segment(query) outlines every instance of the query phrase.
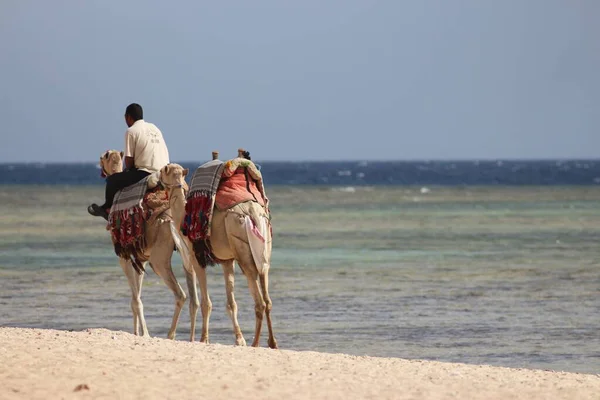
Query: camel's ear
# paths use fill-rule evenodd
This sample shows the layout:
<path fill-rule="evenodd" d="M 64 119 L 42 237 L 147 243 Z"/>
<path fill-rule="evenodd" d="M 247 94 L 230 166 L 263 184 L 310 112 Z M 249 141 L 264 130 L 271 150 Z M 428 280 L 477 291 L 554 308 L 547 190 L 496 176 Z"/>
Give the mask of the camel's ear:
<path fill-rule="evenodd" d="M 167 176 L 168 175 L 170 170 L 170 166 L 168 163 L 164 168 L 164 172 Z"/>
<path fill-rule="evenodd" d="M 189 174 L 189 170 L 190 169 L 186 168 L 182 170 L 182 175 L 183 177 L 187 176 L 188 172 Z"/>
<path fill-rule="evenodd" d="M 99 165 L 101 170 L 101 174 L 100 174 L 102 178 L 106 178 L 106 175 L 104 171 L 103 161 L 103 157 L 101 154 Z"/>
<path fill-rule="evenodd" d="M 124 157 L 124 152 L 122 151 L 121 150 L 120 155 L 121 159 L 125 158 Z"/>
<path fill-rule="evenodd" d="M 107 176 L 105 172 L 104 166 L 103 163 L 103 159 L 101 155 L 99 165 L 101 170 L 101 174 L 100 174 L 102 178 L 106 178 Z"/>

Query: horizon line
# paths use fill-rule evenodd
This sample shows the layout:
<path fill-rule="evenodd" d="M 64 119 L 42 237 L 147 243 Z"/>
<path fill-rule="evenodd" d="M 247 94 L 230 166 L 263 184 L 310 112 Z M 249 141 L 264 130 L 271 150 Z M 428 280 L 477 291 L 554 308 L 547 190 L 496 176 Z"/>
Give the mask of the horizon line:
<path fill-rule="evenodd" d="M 563 157 L 551 158 L 509 158 L 449 158 L 445 159 L 439 158 L 389 159 L 319 159 L 311 160 L 303 159 L 297 160 L 257 159 L 251 161 L 261 163 L 330 163 L 334 162 L 349 163 L 355 162 L 358 163 L 375 163 L 406 162 L 483 162 L 541 162 L 574 161 L 600 161 L 600 157 L 590 158 L 567 158 Z M 75 164 L 98 164 L 97 162 L 91 161 L 0 161 L 0 165 L 46 164 L 64 165 Z M 196 161 L 190 160 L 173 161 L 173 162 L 186 164 L 211 161 L 209 159 Z"/>

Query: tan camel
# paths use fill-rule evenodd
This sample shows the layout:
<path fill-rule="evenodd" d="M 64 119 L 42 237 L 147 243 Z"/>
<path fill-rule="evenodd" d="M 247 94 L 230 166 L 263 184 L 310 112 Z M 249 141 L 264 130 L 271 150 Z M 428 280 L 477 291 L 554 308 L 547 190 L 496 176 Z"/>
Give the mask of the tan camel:
<path fill-rule="evenodd" d="M 168 335 L 169 340 L 175 338 L 176 330 L 181 311 L 186 299 L 186 295 L 179 284 L 173 272 L 171 262 L 173 252 L 176 244 L 183 254 L 186 254 L 186 249 L 180 247 L 182 244 L 178 233 L 185 214 L 185 191 L 187 187 L 185 180 L 188 170 L 177 164 L 169 164 L 161 169 L 157 179 L 153 175 L 149 180 L 149 187 L 156 186 L 160 182 L 168 193 L 169 207 L 160 213 L 157 218 L 150 219 L 145 225 L 146 246 L 143 257 L 145 264 L 150 263 L 153 270 L 165 283 L 175 295 L 175 308 L 171 325 Z M 120 264 L 128 280 L 132 295 L 131 306 L 133 317 L 134 334 L 144 336 L 149 336 L 143 310 L 141 295 L 144 271 L 138 273 L 130 260 L 119 258 Z M 195 328 L 195 321 L 199 303 L 196 290 L 196 280 L 194 270 L 184 260 L 184 267 L 186 279 L 192 298 L 190 302 L 190 316 L 192 320 L 192 327 Z M 110 150 L 101 157 L 101 166 L 107 175 L 122 171 L 122 163 L 115 155 L 120 159 L 122 154 L 114 150 Z M 194 341 L 194 331 L 192 330 L 190 340 Z"/>
<path fill-rule="evenodd" d="M 270 265 L 272 242 L 268 216 L 264 208 L 257 203 L 248 201 L 237 205 L 223 212 L 215 207 L 211 225 L 211 244 L 214 255 L 219 259 L 223 269 L 227 296 L 227 310 L 233 324 L 236 345 L 246 345 L 237 317 L 237 305 L 234 295 L 234 262 L 237 261 L 242 273 L 246 276 L 251 294 L 255 302 L 255 334 L 252 346 L 258 347 L 263 319 L 266 314 L 269 338 L 268 343 L 270 348 L 278 348 L 272 327 L 271 315 L 272 303 L 268 291 L 268 273 Z M 212 306 L 207 287 L 206 269 L 199 264 L 192 250 L 193 247 L 188 238 L 179 234 L 185 211 L 185 199 L 182 187 L 187 170 L 176 164 L 170 164 L 171 170 L 167 166 L 161 170 L 161 181 L 167 189 L 172 188 L 169 195 L 172 220 L 169 224 L 146 226 L 149 259 L 154 271 L 161 277 L 176 296 L 176 307 L 168 337 L 174 339 L 178 320 L 186 297 L 172 272 L 171 261 L 174 239 L 181 254 L 189 292 L 191 297 L 190 306 L 190 318 L 191 322 L 190 341 L 194 342 L 197 311 L 200 305 L 203 321 L 200 342 L 209 343 L 209 320 Z M 138 335 L 138 325 L 142 326 L 142 335 L 148 336 L 141 299 L 141 287 L 144 273 L 138 274 L 134 269 L 130 261 L 120 259 L 121 265 L 128 279 L 132 292 L 132 300 L 131 305 L 134 316 L 134 333 Z M 265 241 L 261 244 L 251 239 L 247 227 L 249 219 L 255 221 Z M 103 169 L 112 173 L 121 171 L 113 165 L 119 161 L 110 155 L 105 158 L 114 164 L 103 165 Z M 201 303 L 198 299 L 196 279 L 199 285 L 201 294 Z M 213 158 L 218 158 L 218 153 L 213 151 Z"/>
<path fill-rule="evenodd" d="M 100 165 L 103 178 L 115 173 L 122 172 L 123 168 L 123 157 L 124 153 L 113 150 L 107 150 L 100 158 Z"/>
<path fill-rule="evenodd" d="M 273 331 L 271 317 L 272 302 L 268 290 L 268 276 L 272 246 L 269 217 L 266 211 L 259 203 L 248 201 L 223 211 L 215 207 L 212 218 L 210 240 L 212 251 L 223 267 L 227 298 L 227 311 L 232 321 L 236 345 L 246 346 L 246 342 L 244 338 L 238 322 L 237 315 L 238 310 L 234 295 L 234 261 L 236 261 L 247 280 L 251 294 L 255 303 L 255 332 L 252 346 L 257 347 L 259 343 L 263 319 L 266 314 L 268 333 L 268 344 L 270 348 L 278 348 Z M 199 282 L 202 299 L 200 304 L 203 321 L 202 325 L 201 342 L 209 343 L 209 319 L 212 307 L 207 288 L 205 267 L 201 267 L 193 251 L 190 251 L 190 259 Z M 253 220 L 265 240 L 264 243 L 257 243 L 249 232 L 248 225 Z M 185 237 L 188 249 L 193 249 L 189 239 Z M 218 158 L 218 153 L 213 151 L 213 159 Z M 194 322 L 192 328 L 192 338 L 194 334 Z"/>

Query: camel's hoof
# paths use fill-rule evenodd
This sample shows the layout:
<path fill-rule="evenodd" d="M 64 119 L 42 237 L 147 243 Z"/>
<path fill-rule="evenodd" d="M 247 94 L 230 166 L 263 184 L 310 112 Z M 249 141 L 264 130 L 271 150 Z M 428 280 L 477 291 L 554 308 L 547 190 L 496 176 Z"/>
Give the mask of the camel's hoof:
<path fill-rule="evenodd" d="M 207 337 L 201 337 L 200 342 L 205 344 L 209 344 L 209 338 Z"/>
<path fill-rule="evenodd" d="M 171 340 L 175 340 L 176 335 L 174 334 L 176 333 L 171 334 L 170 332 L 167 337 L 167 338 Z"/>
<path fill-rule="evenodd" d="M 246 346 L 246 342 L 244 338 L 242 336 L 241 338 L 237 338 L 235 344 L 237 346 Z"/>
<path fill-rule="evenodd" d="M 271 349 L 278 349 L 278 345 L 276 340 L 274 339 L 271 341 L 270 339 L 268 344 Z"/>

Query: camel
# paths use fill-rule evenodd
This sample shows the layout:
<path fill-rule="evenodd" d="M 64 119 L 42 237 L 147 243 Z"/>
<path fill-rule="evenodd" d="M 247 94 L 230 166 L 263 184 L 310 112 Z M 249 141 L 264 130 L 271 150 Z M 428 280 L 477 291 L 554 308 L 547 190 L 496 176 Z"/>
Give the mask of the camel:
<path fill-rule="evenodd" d="M 268 345 L 275 350 L 278 346 L 273 332 L 271 316 L 272 303 L 268 290 L 268 276 L 272 246 L 272 241 L 269 218 L 266 210 L 259 203 L 252 201 L 246 201 L 226 210 L 219 210 L 214 207 L 210 231 L 210 240 L 212 251 L 221 265 L 223 270 L 227 297 L 227 311 L 232 321 L 236 345 L 245 346 L 246 343 L 237 319 L 237 305 L 234 294 L 234 262 L 236 261 L 247 280 L 255 305 L 255 332 L 252 347 L 258 347 L 262 328 L 263 316 L 266 316 L 268 331 Z M 202 329 L 200 342 L 209 343 L 209 320 L 212 307 L 208 292 L 206 281 L 206 266 L 200 264 L 193 251 L 190 251 L 190 260 L 199 282 L 201 297 Z M 246 225 L 250 219 L 255 222 L 262 235 L 265 239 L 264 243 L 259 243 L 251 237 Z M 190 240 L 184 236 L 188 249 L 193 248 Z M 240 148 L 238 156 L 243 157 L 245 152 Z M 218 152 L 213 152 L 213 159 L 218 159 Z M 195 324 L 192 324 L 192 337 L 193 337 Z"/>
<path fill-rule="evenodd" d="M 181 245 L 178 235 L 178 228 L 182 223 L 185 212 L 185 191 L 187 187 L 185 180 L 188 170 L 177 164 L 169 164 L 161 169 L 160 173 L 150 179 L 149 186 L 155 186 L 160 182 L 168 193 L 168 208 L 158 214 L 157 218 L 152 218 L 145 223 L 145 231 L 146 247 L 143 255 L 144 265 L 149 263 L 154 271 L 165 283 L 173 293 L 175 297 L 175 308 L 171 325 L 168 335 L 168 339 L 175 339 L 177 324 L 187 296 L 179 284 L 173 272 L 171 264 L 172 255 L 176 244 Z M 136 271 L 131 260 L 119 258 L 120 264 L 128 280 L 132 295 L 131 304 L 133 315 L 133 330 L 135 335 L 141 335 L 147 337 L 149 336 L 143 310 L 143 304 L 141 300 L 142 283 L 144 278 L 144 270 Z M 115 150 L 109 150 L 100 158 L 100 164 L 103 172 L 107 175 L 122 171 L 122 154 Z M 186 279 L 192 298 L 190 302 L 190 315 L 195 323 L 199 303 L 196 290 L 196 278 L 192 267 L 184 268 Z M 194 340 L 192 331 L 190 341 Z"/>
<path fill-rule="evenodd" d="M 236 345 L 245 347 L 246 343 L 237 319 L 237 305 L 234 295 L 234 264 L 236 260 L 247 279 L 250 291 L 255 303 L 255 333 L 252 347 L 258 347 L 262 328 L 263 317 L 266 316 L 268 331 L 268 346 L 274 349 L 279 348 L 273 332 L 271 316 L 272 302 L 268 292 L 268 273 L 270 265 L 272 242 L 268 214 L 262 206 L 255 202 L 247 201 L 226 210 L 218 210 L 215 206 L 211 226 L 211 241 L 212 251 L 223 267 L 227 298 L 227 311 L 232 321 Z M 168 337 L 174 340 L 178 320 L 186 298 L 173 273 L 171 266 L 171 258 L 175 242 L 181 254 L 190 297 L 190 318 L 191 322 L 190 341 L 194 343 L 197 311 L 200 305 L 202 316 L 202 327 L 200 343 L 209 343 L 209 320 L 212 306 L 207 287 L 206 266 L 199 263 L 192 249 L 193 245 L 187 237 L 179 234 L 185 212 L 184 181 L 187 171 L 177 164 L 171 164 L 160 171 L 161 183 L 170 191 L 169 195 L 170 215 L 172 220 L 170 224 L 146 225 L 147 247 L 146 252 L 153 270 L 161 277 L 176 296 L 176 307 Z M 138 326 L 142 325 L 142 336 L 149 336 L 144 317 L 141 299 L 141 286 L 144 274 L 136 272 L 131 262 L 120 258 L 121 265 L 128 279 L 132 293 L 131 305 L 134 317 L 134 334 L 138 335 Z M 249 218 L 255 221 L 265 241 L 257 245 L 249 234 L 246 225 Z M 112 156 L 114 150 L 105 157 L 106 168 L 101 162 L 103 169 L 111 173 L 119 172 L 117 158 Z M 198 298 L 196 281 L 200 287 L 201 303 Z M 218 159 L 218 152 L 213 152 L 213 159 Z M 245 152 L 241 148 L 238 155 L 242 157 Z"/>
<path fill-rule="evenodd" d="M 122 172 L 123 168 L 123 158 L 124 152 L 119 152 L 115 150 L 107 150 L 100 158 L 101 176 L 106 177 L 115 173 Z"/>

